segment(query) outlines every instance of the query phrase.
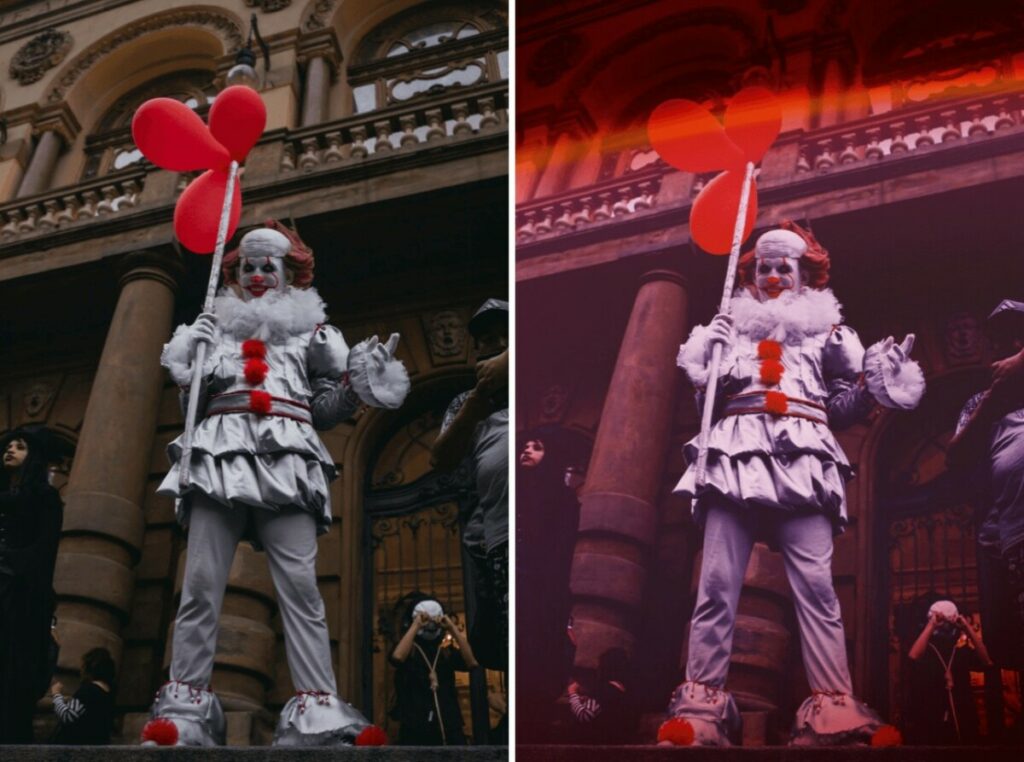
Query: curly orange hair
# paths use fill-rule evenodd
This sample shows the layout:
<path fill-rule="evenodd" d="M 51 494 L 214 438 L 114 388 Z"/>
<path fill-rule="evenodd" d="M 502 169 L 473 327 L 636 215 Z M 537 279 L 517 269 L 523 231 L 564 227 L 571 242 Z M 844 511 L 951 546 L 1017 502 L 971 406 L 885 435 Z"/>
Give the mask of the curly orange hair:
<path fill-rule="evenodd" d="M 802 228 L 792 221 L 786 220 L 780 223 L 779 228 L 796 233 L 807 243 L 808 249 L 800 259 L 800 274 L 809 288 L 820 289 L 825 287 L 829 280 L 830 258 L 828 252 L 817 240 L 811 232 Z M 756 264 L 755 257 L 755 250 L 752 248 L 739 258 L 737 274 L 737 287 L 753 288 Z"/>
<path fill-rule="evenodd" d="M 286 268 L 291 271 L 293 278 L 291 285 L 296 288 L 305 289 L 312 285 L 315 262 L 313 252 L 301 239 L 295 231 L 276 220 L 271 219 L 264 222 L 264 227 L 275 230 L 288 238 L 291 244 L 291 249 L 284 259 Z M 237 284 L 237 271 L 240 255 L 239 247 L 225 253 L 222 264 L 223 285 Z"/>

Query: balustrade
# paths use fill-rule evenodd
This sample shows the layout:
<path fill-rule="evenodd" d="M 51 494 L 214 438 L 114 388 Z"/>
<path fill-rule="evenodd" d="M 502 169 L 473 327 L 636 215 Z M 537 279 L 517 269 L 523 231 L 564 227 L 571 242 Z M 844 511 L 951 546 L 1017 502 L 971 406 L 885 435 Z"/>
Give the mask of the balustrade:
<path fill-rule="evenodd" d="M 407 152 L 425 146 L 452 144 L 469 137 L 507 129 L 508 82 L 501 82 L 473 88 L 453 88 L 446 95 L 414 100 L 403 104 L 296 131 L 286 138 L 279 168 L 286 173 L 297 170 L 308 171 L 336 162 L 358 161 L 386 153 Z"/>
<path fill-rule="evenodd" d="M 82 220 L 103 216 L 115 215 L 136 205 L 145 181 L 145 168 L 116 177 L 108 176 L 73 187 L 57 189 L 50 192 L 16 200 L 0 205 L 0 242 L 6 242 L 66 227 Z"/>
<path fill-rule="evenodd" d="M 546 199 L 539 203 L 521 206 L 516 216 L 516 236 L 518 242 L 527 242 L 556 233 L 562 233 L 578 229 L 614 218 L 626 217 L 655 206 L 663 175 L 669 170 L 663 165 L 655 169 L 631 174 L 612 182 L 606 182 L 553 199 Z"/>
<path fill-rule="evenodd" d="M 835 168 L 914 153 L 955 141 L 984 139 L 1018 127 L 1024 122 L 1024 95 L 1016 92 L 961 100 L 955 103 L 929 104 L 894 111 L 855 122 L 843 124 L 832 129 L 809 132 L 801 142 L 796 167 L 798 173 L 831 170 Z"/>

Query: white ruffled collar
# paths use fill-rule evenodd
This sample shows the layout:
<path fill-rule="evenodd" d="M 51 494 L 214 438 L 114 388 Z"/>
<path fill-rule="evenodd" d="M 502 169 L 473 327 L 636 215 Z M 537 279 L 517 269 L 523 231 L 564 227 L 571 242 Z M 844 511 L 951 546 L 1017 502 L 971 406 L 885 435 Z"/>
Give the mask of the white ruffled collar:
<path fill-rule="evenodd" d="M 777 298 L 762 302 L 744 288 L 737 291 L 731 301 L 731 312 L 736 330 L 758 340 L 769 338 L 784 343 L 798 343 L 807 337 L 829 332 L 842 322 L 841 305 L 829 289 L 815 289 L 805 288 L 800 292 L 784 293 Z"/>
<path fill-rule="evenodd" d="M 315 288 L 297 289 L 290 286 L 283 292 L 269 292 L 259 298 L 248 301 L 242 300 L 231 288 L 222 288 L 215 300 L 214 310 L 221 332 L 241 340 L 256 338 L 266 341 L 281 341 L 291 336 L 307 334 L 326 321 L 325 305 Z"/>

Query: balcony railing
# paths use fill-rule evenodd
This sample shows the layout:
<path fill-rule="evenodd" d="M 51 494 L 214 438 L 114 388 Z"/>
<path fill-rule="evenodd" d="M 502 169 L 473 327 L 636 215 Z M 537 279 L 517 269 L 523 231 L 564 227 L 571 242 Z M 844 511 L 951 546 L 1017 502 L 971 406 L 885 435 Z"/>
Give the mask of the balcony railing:
<path fill-rule="evenodd" d="M 928 103 L 788 138 L 772 151 L 789 151 L 795 139 L 800 150 L 795 166 L 782 167 L 776 162 L 771 175 L 771 186 L 785 185 L 812 175 L 841 171 L 848 165 L 864 166 L 883 159 L 887 162 L 925 152 L 933 145 L 961 141 L 966 144 L 1024 131 L 1024 92 L 1004 91 L 940 104 Z M 585 228 L 614 218 L 625 219 L 641 211 L 657 206 L 664 176 L 676 171 L 663 162 L 659 161 L 618 177 L 519 205 L 516 214 L 516 235 L 518 244 L 527 244 Z M 716 173 L 708 173 L 693 177 L 689 198 L 693 198 Z"/>
<path fill-rule="evenodd" d="M 122 213 L 136 205 L 145 182 L 146 168 L 141 168 L 130 171 L 103 177 L 71 187 L 53 190 L 0 205 L 0 244 L 58 229 L 82 224 L 94 218 Z"/>
<path fill-rule="evenodd" d="M 801 140 L 796 172 L 828 171 L 834 167 L 874 161 L 887 157 L 896 157 L 928 149 L 933 145 L 962 140 L 984 139 L 1021 125 L 1024 93 L 1008 92 L 940 104 L 928 103 L 809 133 Z"/>
<path fill-rule="evenodd" d="M 577 192 L 520 206 L 516 214 L 516 242 L 526 242 L 595 225 L 610 219 L 631 216 L 643 210 L 654 208 L 664 174 L 672 170 L 659 162 L 657 166 L 585 188 Z"/>
<path fill-rule="evenodd" d="M 298 170 L 310 171 L 326 164 L 357 161 L 394 152 L 451 143 L 480 134 L 507 130 L 508 81 L 464 89 L 452 88 L 445 95 L 414 99 L 400 105 L 298 130 L 289 135 L 283 148 L 280 169 L 287 172 Z"/>

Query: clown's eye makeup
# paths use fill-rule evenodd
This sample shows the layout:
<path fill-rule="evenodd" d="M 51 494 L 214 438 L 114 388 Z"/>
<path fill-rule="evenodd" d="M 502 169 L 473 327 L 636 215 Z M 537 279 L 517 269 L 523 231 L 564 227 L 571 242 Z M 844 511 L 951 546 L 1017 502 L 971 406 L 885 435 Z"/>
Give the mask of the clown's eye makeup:
<path fill-rule="evenodd" d="M 266 273 L 273 273 L 276 271 L 274 265 L 269 262 L 261 267 L 261 270 Z"/>
<path fill-rule="evenodd" d="M 779 274 L 788 274 L 792 272 L 791 266 L 787 264 L 783 264 L 776 269 Z"/>
<path fill-rule="evenodd" d="M 766 275 L 771 273 L 772 269 L 770 265 L 761 264 L 758 269 L 759 274 Z"/>
<path fill-rule="evenodd" d="M 249 273 L 254 272 L 256 268 L 250 263 L 245 263 L 242 267 L 242 272 Z"/>

